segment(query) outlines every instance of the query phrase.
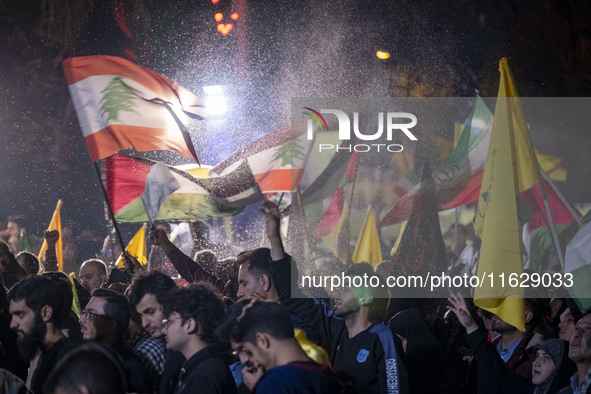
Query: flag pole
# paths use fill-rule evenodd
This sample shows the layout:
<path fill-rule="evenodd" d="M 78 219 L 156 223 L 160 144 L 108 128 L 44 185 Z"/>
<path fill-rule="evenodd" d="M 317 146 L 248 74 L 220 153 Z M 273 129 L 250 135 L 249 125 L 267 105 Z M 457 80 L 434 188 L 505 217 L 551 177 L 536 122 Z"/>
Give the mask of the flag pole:
<path fill-rule="evenodd" d="M 304 225 L 303 231 L 304 249 L 304 255 L 307 256 L 310 254 L 310 250 L 309 241 L 307 234 L 307 229 L 305 223 L 306 223 L 304 205 L 303 207 L 303 202 L 300 185 L 298 184 L 296 191 L 296 195 L 299 212 L 301 213 L 302 221 Z M 291 223 L 291 217 L 290 220 Z"/>
<path fill-rule="evenodd" d="M 540 183 L 542 194 L 544 201 L 545 209 L 548 216 L 552 237 L 554 241 L 555 246 L 561 267 L 565 267 L 564 257 L 557 233 L 554 219 L 550 207 L 543 180 Z"/>
<path fill-rule="evenodd" d="M 108 209 L 109 214 L 113 222 L 113 226 L 117 235 L 117 238 L 121 247 L 122 251 L 125 251 L 125 244 L 124 244 L 119 230 L 118 225 L 112 210 L 105 187 L 102 180 L 101 172 L 96 161 L 92 164 L 94 168 L 98 177 L 99 183 L 105 199 L 106 205 Z M 115 256 L 113 256 L 113 265 L 115 261 Z"/>
<path fill-rule="evenodd" d="M 540 167 L 540 171 L 542 176 L 545 181 L 549 183 L 563 204 L 575 219 L 579 225 L 579 229 L 583 227 L 582 217 L 580 213 L 564 196 L 560 191 L 555 184 L 551 179 L 545 170 Z"/>

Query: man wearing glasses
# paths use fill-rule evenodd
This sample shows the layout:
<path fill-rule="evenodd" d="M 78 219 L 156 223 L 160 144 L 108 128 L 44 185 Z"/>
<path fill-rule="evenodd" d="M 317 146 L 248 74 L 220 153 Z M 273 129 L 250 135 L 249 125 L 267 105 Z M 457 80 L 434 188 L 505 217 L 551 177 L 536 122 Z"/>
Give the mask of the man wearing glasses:
<path fill-rule="evenodd" d="M 92 297 L 85 309 L 81 314 L 79 322 L 82 336 L 85 341 L 91 341 L 108 346 L 121 357 L 128 382 L 127 392 L 147 393 L 152 392 L 152 385 L 150 377 L 143 364 L 132 348 L 125 344 L 124 337 L 129 325 L 130 313 L 129 305 L 125 296 L 110 290 L 98 289 L 93 292 Z"/>
<path fill-rule="evenodd" d="M 214 292 L 211 286 L 204 283 L 177 289 L 167 295 L 164 305 L 165 320 L 163 320 L 164 330 L 167 340 L 167 348 L 181 352 L 185 356 L 186 360 L 181 369 L 175 394 L 195 393 L 206 394 L 231 394 L 236 393 L 236 385 L 229 368 L 230 364 L 233 360 L 229 347 L 224 344 L 220 344 L 215 333 L 216 328 L 224 317 L 225 311 L 223 302 Z"/>

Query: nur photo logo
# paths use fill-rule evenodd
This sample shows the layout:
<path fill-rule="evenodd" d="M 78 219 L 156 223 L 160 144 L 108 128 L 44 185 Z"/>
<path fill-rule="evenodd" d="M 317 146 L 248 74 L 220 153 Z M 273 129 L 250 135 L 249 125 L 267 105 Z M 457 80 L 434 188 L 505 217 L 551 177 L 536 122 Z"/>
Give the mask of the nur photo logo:
<path fill-rule="evenodd" d="M 348 114 L 343 111 L 335 109 L 321 109 L 318 111 L 308 107 L 303 107 L 305 115 L 310 117 L 307 121 L 307 140 L 314 140 L 314 123 L 318 124 L 320 131 L 328 131 L 328 125 L 324 116 L 328 114 L 336 116 L 338 123 L 338 137 L 340 141 L 349 141 L 353 138 L 359 141 L 375 141 L 383 137 L 385 131 L 387 141 L 391 142 L 396 135 L 404 134 L 410 141 L 417 141 L 416 136 L 409 130 L 417 125 L 417 118 L 414 114 L 406 112 L 379 112 L 377 115 L 377 131 L 372 134 L 366 134 L 362 132 L 359 127 L 359 112 L 352 112 L 353 121 Z M 351 145 L 345 145 L 325 144 L 321 143 L 319 146 L 319 152 L 330 150 L 346 150 L 350 152 L 386 151 L 394 153 L 403 151 L 403 146 L 399 144 L 371 143 L 373 144 L 359 143 Z"/>

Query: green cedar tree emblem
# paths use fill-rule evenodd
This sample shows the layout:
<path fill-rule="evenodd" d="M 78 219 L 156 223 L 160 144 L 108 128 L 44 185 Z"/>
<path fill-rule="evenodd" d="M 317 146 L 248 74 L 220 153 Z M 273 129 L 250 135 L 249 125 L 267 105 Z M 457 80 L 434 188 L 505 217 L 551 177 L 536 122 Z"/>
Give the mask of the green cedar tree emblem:
<path fill-rule="evenodd" d="M 303 162 L 305 159 L 305 153 L 303 147 L 299 144 L 293 139 L 279 146 L 275 152 L 272 160 L 281 160 L 281 166 L 290 165 L 292 164 L 292 159 L 298 159 Z"/>
<path fill-rule="evenodd" d="M 101 116 L 108 112 L 108 121 L 118 120 L 118 115 L 119 111 L 135 112 L 133 109 L 133 100 L 135 96 L 123 82 L 121 77 L 114 77 L 109 83 L 101 92 L 102 96 L 100 101 L 101 111 Z"/>

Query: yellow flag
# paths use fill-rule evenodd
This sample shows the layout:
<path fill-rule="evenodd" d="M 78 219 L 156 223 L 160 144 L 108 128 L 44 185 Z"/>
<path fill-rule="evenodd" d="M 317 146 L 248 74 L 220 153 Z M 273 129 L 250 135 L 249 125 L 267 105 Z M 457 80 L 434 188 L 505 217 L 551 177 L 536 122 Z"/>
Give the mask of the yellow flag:
<path fill-rule="evenodd" d="M 375 216 L 371 208 L 369 208 L 357 240 L 352 259 L 354 263 L 368 262 L 373 268 L 382 261 L 382 256 L 379 236 L 376 225 Z"/>
<path fill-rule="evenodd" d="M 81 307 L 79 299 L 74 280 L 75 274 L 75 273 L 71 272 L 68 276 L 72 289 L 73 297 L 72 304 L 72 308 L 71 308 L 75 313 L 77 317 L 80 317 L 82 310 L 81 312 Z"/>
<path fill-rule="evenodd" d="M 125 250 L 132 256 L 138 259 L 141 265 L 145 265 L 147 262 L 147 249 L 145 239 L 145 223 L 138 231 L 134 236 L 127 246 Z M 120 255 L 116 263 L 116 267 L 122 268 L 124 267 L 124 263 L 122 258 Z"/>
<path fill-rule="evenodd" d="M 562 159 L 551 155 L 543 154 L 535 150 L 538 162 L 542 168 L 548 175 L 552 180 L 562 181 L 566 181 L 566 177 L 567 171 L 566 167 Z"/>
<path fill-rule="evenodd" d="M 476 305 L 497 315 L 504 321 L 524 331 L 524 313 L 523 288 L 509 286 L 509 276 L 515 277 L 522 273 L 522 225 L 518 218 L 518 201 L 519 193 L 534 187 L 540 180 L 539 168 L 523 115 L 514 81 L 505 57 L 500 62 L 501 77 L 491 136 L 474 226 L 482 241 L 478 271 L 479 277 L 492 275 L 494 282 L 492 287 L 490 280 L 485 280 L 483 286 L 475 288 L 474 301 Z M 501 280 L 504 275 L 504 287 L 501 287 Z"/>
<path fill-rule="evenodd" d="M 60 212 L 63 200 L 59 199 L 53 214 L 49 225 L 47 229 L 48 231 L 53 230 L 57 230 L 59 234 L 59 238 L 56 244 L 56 254 L 58 262 L 58 270 L 63 273 L 63 242 L 62 237 L 61 216 Z M 40 261 L 44 259 L 47 248 L 47 243 L 45 239 L 42 244 L 41 248 L 38 254 L 38 258 Z"/>

